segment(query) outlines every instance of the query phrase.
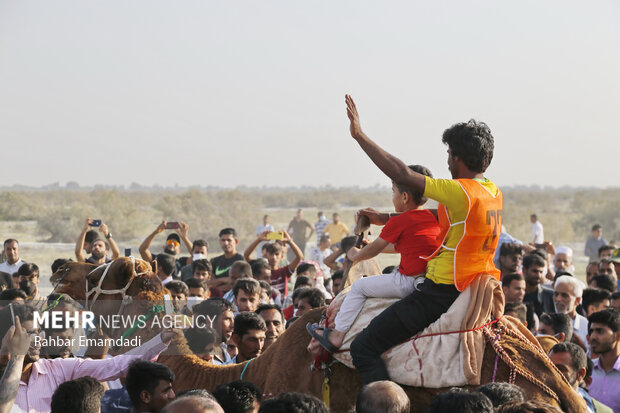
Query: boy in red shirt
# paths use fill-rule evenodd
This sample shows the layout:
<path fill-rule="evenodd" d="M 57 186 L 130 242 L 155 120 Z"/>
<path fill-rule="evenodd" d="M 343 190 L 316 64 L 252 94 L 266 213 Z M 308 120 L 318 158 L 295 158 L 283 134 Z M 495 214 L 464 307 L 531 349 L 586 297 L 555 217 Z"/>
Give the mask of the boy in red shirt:
<path fill-rule="evenodd" d="M 421 208 L 428 200 L 423 194 L 403 185 L 399 185 L 393 182 L 392 187 L 393 192 L 392 201 L 396 212 L 401 214 L 391 216 L 378 238 L 361 250 L 354 247 L 348 251 L 347 256 L 353 262 L 370 259 L 382 252 L 402 254 L 399 266 L 391 273 L 362 278 L 354 282 L 335 319 L 335 329 L 324 329 L 316 324 L 307 324 L 307 330 L 316 339 L 330 352 L 334 352 L 342 345 L 345 335 L 363 307 L 366 297 L 402 298 L 414 292 L 417 277 L 425 274 L 427 261 L 421 258 L 431 255 L 439 245 L 440 228 L 435 215 L 429 210 Z M 432 177 L 428 169 L 420 165 L 408 166 L 412 171 Z"/>

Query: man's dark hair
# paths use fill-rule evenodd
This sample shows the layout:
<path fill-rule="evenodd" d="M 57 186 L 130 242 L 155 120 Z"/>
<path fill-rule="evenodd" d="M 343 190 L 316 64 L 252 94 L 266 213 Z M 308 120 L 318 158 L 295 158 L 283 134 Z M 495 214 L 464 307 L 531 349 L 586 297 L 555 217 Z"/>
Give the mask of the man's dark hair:
<path fill-rule="evenodd" d="M 489 127 L 484 123 L 472 119 L 467 122 L 458 123 L 445 130 L 442 137 L 442 142 L 448 146 L 452 157 L 459 157 L 470 171 L 481 173 L 486 171 L 492 160 L 494 149 L 494 140 Z"/>
<path fill-rule="evenodd" d="M 52 264 L 51 266 L 52 274 L 56 272 L 60 267 L 68 262 L 73 262 L 73 261 L 70 257 L 69 259 L 61 258 L 57 258 Z"/>
<path fill-rule="evenodd" d="M 212 297 L 197 304 L 191 309 L 194 314 L 201 315 L 211 318 L 220 316 L 224 311 L 233 311 L 233 306 L 231 302 L 225 299 L 216 297 Z"/>
<path fill-rule="evenodd" d="M 317 273 L 316 267 L 311 263 L 305 262 L 306 263 L 302 263 L 297 266 L 296 271 L 297 274 L 301 274 L 307 271 L 308 271 L 313 274 Z"/>
<path fill-rule="evenodd" d="M 136 408 L 140 407 L 141 402 L 140 393 L 144 390 L 152 394 L 160 381 L 174 382 L 174 373 L 166 365 L 142 360 L 136 360 L 130 364 L 126 377 L 125 385 L 131 401 L 132 407 Z"/>
<path fill-rule="evenodd" d="M 176 258 L 172 255 L 167 253 L 159 253 L 156 257 L 158 268 L 161 268 L 164 274 L 164 275 L 168 276 L 172 275 L 173 271 L 174 271 L 176 262 Z"/>
<path fill-rule="evenodd" d="M 243 276 L 250 278 L 252 277 L 252 274 L 251 265 L 247 262 L 243 260 L 239 260 L 234 262 L 231 266 L 230 270 L 234 270 L 239 273 Z"/>
<path fill-rule="evenodd" d="M 19 243 L 17 239 L 10 238 L 5 240 L 3 246 L 6 247 L 6 245 L 12 243 L 12 242 L 16 242 L 19 246 Z"/>
<path fill-rule="evenodd" d="M 235 317 L 234 321 L 234 325 L 233 334 L 237 334 L 241 338 L 251 330 L 260 330 L 265 331 L 267 330 L 266 325 L 263 319 L 257 314 L 253 312 L 241 312 Z"/>
<path fill-rule="evenodd" d="M 419 206 L 423 205 L 427 202 L 428 198 L 422 193 L 414 190 L 410 187 L 406 185 L 402 185 L 395 182 L 394 183 L 400 193 L 407 193 L 413 200 L 415 204 Z M 428 176 L 432 178 L 433 176 L 430 170 L 424 166 L 418 165 L 408 165 L 409 169 L 422 175 Z"/>
<path fill-rule="evenodd" d="M 475 391 L 485 394 L 491 401 L 494 408 L 496 408 L 504 404 L 512 402 L 523 402 L 525 398 L 524 392 L 521 387 L 511 383 L 499 382 L 489 383 L 479 386 Z"/>
<path fill-rule="evenodd" d="M 543 313 L 540 317 L 540 322 L 550 326 L 553 330 L 555 334 L 564 333 L 565 337 L 565 342 L 570 342 L 573 336 L 574 331 L 573 329 L 572 320 L 568 314 L 562 313 Z"/>
<path fill-rule="evenodd" d="M 503 243 L 500 248 L 500 256 L 504 257 L 516 254 L 523 254 L 523 245 L 516 242 L 511 242 L 513 243 Z"/>
<path fill-rule="evenodd" d="M 524 279 L 523 275 L 519 273 L 509 273 L 504 276 L 502 280 L 502 286 L 509 288 L 512 282 L 516 280 L 517 281 L 523 281 Z"/>
<path fill-rule="evenodd" d="M 17 298 L 21 298 L 25 300 L 27 299 L 26 293 L 22 290 L 18 288 L 9 288 L 0 292 L 0 306 L 3 306 L 16 299 Z"/>
<path fill-rule="evenodd" d="M 512 312 L 516 315 L 514 316 L 525 325 L 527 322 L 527 309 L 526 304 L 522 303 L 507 302 L 505 305 L 504 313 Z"/>
<path fill-rule="evenodd" d="M 611 293 L 617 291 L 617 282 L 615 278 L 610 274 L 598 274 L 592 278 L 591 282 L 595 282 L 597 287 L 597 288 L 609 291 Z"/>
<path fill-rule="evenodd" d="M 329 413 L 328 409 L 324 403 L 316 397 L 311 395 L 293 392 L 283 393 L 273 398 L 265 400 L 261 405 L 259 413 Z"/>
<path fill-rule="evenodd" d="M 295 301 L 303 291 L 308 289 L 312 287 L 307 287 L 303 286 L 294 290 L 291 297 L 292 302 L 294 303 Z"/>
<path fill-rule="evenodd" d="M 39 276 L 39 268 L 36 264 L 32 263 L 24 263 L 24 264 L 20 266 L 17 272 L 18 277 L 19 276 L 32 276 L 36 278 L 40 277 Z"/>
<path fill-rule="evenodd" d="M 550 353 L 569 353 L 571 357 L 572 365 L 575 372 L 582 368 L 587 368 L 587 357 L 585 351 L 581 347 L 576 344 L 569 342 L 565 342 L 563 343 L 557 343 L 551 348 Z"/>
<path fill-rule="evenodd" d="M 588 307 L 593 306 L 597 306 L 601 304 L 605 300 L 611 300 L 612 293 L 610 291 L 598 288 L 587 288 L 583 290 L 582 297 L 582 306 L 587 314 Z"/>
<path fill-rule="evenodd" d="M 546 265 L 544 258 L 537 254 L 531 253 L 523 258 L 523 267 L 524 269 L 528 269 L 533 266 L 542 267 Z"/>
<path fill-rule="evenodd" d="M 620 312 L 610 308 L 610 309 L 603 310 L 592 314 L 588 317 L 589 324 L 588 325 L 588 333 L 591 334 L 592 324 L 597 323 L 602 324 L 608 327 L 615 333 L 620 331 Z"/>
<path fill-rule="evenodd" d="M 259 282 L 261 289 L 261 290 L 265 291 L 270 298 L 271 298 L 272 292 L 272 287 L 269 282 L 268 282 L 264 280 L 260 280 Z"/>
<path fill-rule="evenodd" d="M 237 236 L 236 229 L 228 227 L 221 230 L 220 231 L 218 235 L 218 237 L 222 237 L 224 235 L 232 235 L 235 239 Z"/>
<path fill-rule="evenodd" d="M 266 260 L 262 259 L 258 259 L 260 260 L 256 260 L 251 264 L 251 268 L 253 277 L 257 277 L 261 275 L 261 274 L 265 269 L 270 270 L 271 268 Z"/>
<path fill-rule="evenodd" d="M 296 279 L 294 286 L 294 290 L 296 290 L 303 287 L 304 286 L 308 286 L 312 287 L 314 284 L 308 276 L 298 276 Z"/>
<path fill-rule="evenodd" d="M 208 243 L 206 240 L 202 239 L 198 239 L 193 241 L 192 246 L 193 248 L 198 247 L 206 247 L 208 251 Z"/>
<path fill-rule="evenodd" d="M 456 413 L 493 413 L 493 405 L 490 399 L 484 394 L 480 392 L 469 392 L 463 389 L 457 388 L 453 388 L 446 392 L 438 394 L 433 400 L 430 405 L 426 413 L 443 413 L 447 412 Z"/>
<path fill-rule="evenodd" d="M 246 295 L 257 295 L 260 297 L 261 292 L 261 288 L 259 282 L 252 278 L 241 278 L 236 281 L 233 287 L 233 294 L 236 298 L 239 292 L 239 291 L 243 291 Z"/>
<path fill-rule="evenodd" d="M 259 315 L 263 311 L 276 310 L 280 313 L 282 321 L 283 323 L 286 320 L 283 312 L 282 311 L 281 307 L 276 304 L 260 304 L 256 310 L 255 313 Z"/>
<path fill-rule="evenodd" d="M 298 296 L 299 301 L 303 299 L 308 299 L 308 304 L 313 308 L 317 308 L 325 306 L 325 298 L 322 292 L 317 288 L 304 288 Z"/>
<path fill-rule="evenodd" d="M 331 276 L 332 281 L 336 279 L 343 279 L 344 272 L 342 271 L 344 270 L 336 270 Z"/>
<path fill-rule="evenodd" d="M 400 386 L 392 381 L 385 380 L 373 382 L 363 386 L 357 398 L 355 409 L 355 413 L 408 413 L 410 410 L 410 401 L 408 396 Z"/>
<path fill-rule="evenodd" d="M 497 413 L 560 413 L 563 411 L 558 408 L 549 404 L 539 401 L 525 401 L 523 402 L 519 402 L 509 403 L 501 406 L 497 409 Z"/>
<path fill-rule="evenodd" d="M 186 281 L 186 284 L 188 288 L 188 294 L 189 292 L 189 288 L 202 288 L 206 291 L 210 290 L 209 289 L 208 286 L 207 281 L 203 279 L 191 278 Z"/>
<path fill-rule="evenodd" d="M 594 224 L 592 227 L 591 231 L 597 231 L 603 228 L 602 227 L 600 224 Z"/>
<path fill-rule="evenodd" d="M 99 235 L 96 230 L 92 229 L 88 231 L 87 231 L 84 238 L 84 242 L 89 243 L 92 245 L 93 242 L 99 238 Z"/>
<path fill-rule="evenodd" d="M 103 385 L 93 377 L 85 376 L 77 379 L 66 381 L 59 385 L 54 392 L 51 401 L 51 413 L 63 413 L 67 412 L 78 413 L 100 413 L 101 399 L 105 391 Z"/>
<path fill-rule="evenodd" d="M 193 326 L 182 331 L 187 341 L 189 347 L 191 351 L 195 354 L 199 354 L 203 352 L 206 346 L 215 342 L 218 337 L 217 331 L 208 326 L 201 327 Z"/>
<path fill-rule="evenodd" d="M 611 300 L 618 299 L 620 299 L 620 292 L 616 291 L 611 294 Z"/>
<path fill-rule="evenodd" d="M 166 288 L 171 291 L 179 294 L 183 294 L 186 296 L 188 295 L 189 291 L 187 284 L 181 281 L 177 280 L 172 280 L 174 281 L 171 281 L 166 284 Z"/>
<path fill-rule="evenodd" d="M 205 270 L 210 274 L 212 274 L 212 268 L 211 264 L 208 259 L 201 259 L 199 260 L 193 261 L 191 265 L 192 273 L 192 274 L 197 271 L 205 271 Z"/>
<path fill-rule="evenodd" d="M 604 245 L 600 247 L 599 246 L 598 253 L 599 258 L 601 254 L 601 253 L 608 250 L 613 252 L 616 248 L 614 246 L 610 245 Z"/>
<path fill-rule="evenodd" d="M 327 234 L 322 234 L 319 240 L 319 243 L 323 243 L 330 239 L 330 236 Z"/>
<path fill-rule="evenodd" d="M 255 402 L 259 404 L 262 402 L 262 391 L 252 383 L 245 381 L 239 380 L 217 386 L 213 393 L 213 395 L 222 408 L 227 413 L 249 413 L 254 412 Z"/>

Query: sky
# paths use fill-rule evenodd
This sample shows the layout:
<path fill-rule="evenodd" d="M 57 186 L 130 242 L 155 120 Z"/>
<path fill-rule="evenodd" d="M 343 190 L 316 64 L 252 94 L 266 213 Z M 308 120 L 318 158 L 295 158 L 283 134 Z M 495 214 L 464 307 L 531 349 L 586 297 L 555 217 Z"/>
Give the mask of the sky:
<path fill-rule="evenodd" d="M 620 91 L 620 3 L 616 1 L 531 0 L 513 1 L 330 1 L 90 0 L 0 0 L 0 141 L 4 174 L 0 174 L 0 186 L 77 182 L 81 185 L 196 185 L 230 187 L 245 186 L 389 186 L 389 180 L 370 161 L 349 134 L 343 95 L 350 93 L 356 101 L 364 131 L 381 146 L 408 163 L 424 164 L 438 177 L 449 177 L 446 148 L 441 142 L 441 132 L 452 124 L 474 118 L 488 123 L 495 138 L 495 156 L 486 175 L 501 186 L 528 185 L 618 187 Z"/>

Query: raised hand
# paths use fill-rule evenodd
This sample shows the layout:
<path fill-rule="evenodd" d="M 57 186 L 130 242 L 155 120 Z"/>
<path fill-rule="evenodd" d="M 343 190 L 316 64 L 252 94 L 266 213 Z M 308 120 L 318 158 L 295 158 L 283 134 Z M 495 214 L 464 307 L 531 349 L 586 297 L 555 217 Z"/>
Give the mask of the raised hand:
<path fill-rule="evenodd" d="M 179 228 L 176 229 L 176 231 L 180 236 L 184 238 L 188 236 L 189 226 L 189 225 L 184 222 L 180 222 L 179 224 Z"/>
<path fill-rule="evenodd" d="M 160 233 L 164 231 L 166 227 L 167 222 L 164 219 L 158 226 L 155 231 L 156 233 Z"/>
<path fill-rule="evenodd" d="M 355 103 L 350 95 L 345 95 L 345 100 L 347 107 L 347 115 L 349 119 L 350 123 L 350 133 L 353 138 L 357 139 L 363 135 L 362 131 L 358 112 Z"/>

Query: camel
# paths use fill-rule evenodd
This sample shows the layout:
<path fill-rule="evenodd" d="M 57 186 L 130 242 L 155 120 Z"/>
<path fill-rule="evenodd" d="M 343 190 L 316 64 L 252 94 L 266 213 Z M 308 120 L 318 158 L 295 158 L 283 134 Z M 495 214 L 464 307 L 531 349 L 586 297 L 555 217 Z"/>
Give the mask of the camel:
<path fill-rule="evenodd" d="M 176 391 L 199 388 L 211 391 L 219 384 L 241 379 L 252 382 L 268 394 L 278 394 L 290 391 L 309 393 L 322 399 L 325 371 L 310 371 L 313 357 L 306 349 L 311 339 L 305 329 L 306 322 L 318 322 L 324 309 L 315 309 L 294 322 L 263 354 L 247 363 L 225 366 L 216 366 L 206 362 L 191 353 L 183 336 L 179 335 L 173 342 L 168 350 L 160 355 L 159 362 L 168 365 L 175 374 L 174 387 Z M 495 344 L 486 346 L 481 374 L 481 383 L 494 381 L 509 381 L 511 371 L 506 362 L 512 363 L 516 373 L 514 382 L 525 390 L 528 399 L 540 400 L 558 406 L 569 412 L 585 412 L 585 405 L 582 398 L 574 392 L 563 376 L 551 362 L 548 357 L 518 331 L 516 322 L 507 317 L 496 323 L 497 329 L 487 334 L 494 335 L 501 331 L 500 338 Z M 356 372 L 339 363 L 333 363 L 329 369 L 329 401 L 331 412 L 347 412 L 353 405 L 361 387 L 360 379 Z M 126 292 L 136 293 L 134 302 L 123 309 L 123 314 L 144 314 L 148 308 L 162 299 L 163 289 L 154 282 L 147 281 L 130 288 Z M 433 397 L 438 393 L 448 389 L 432 389 L 404 387 L 412 401 L 412 412 L 425 412 Z M 110 281 L 101 285 L 111 290 L 121 289 L 129 282 L 133 283 L 132 269 L 125 265 L 118 265 L 111 268 L 107 276 Z M 144 337 L 143 342 L 157 333 L 156 328 L 139 331 Z M 99 280 L 102 273 L 96 272 L 89 281 L 89 285 Z M 117 338 L 122 331 L 108 331 Z M 103 311 L 104 307 L 95 307 L 96 312 Z M 116 311 L 112 307 L 105 311 Z M 149 290 L 136 292 L 141 288 Z"/>

